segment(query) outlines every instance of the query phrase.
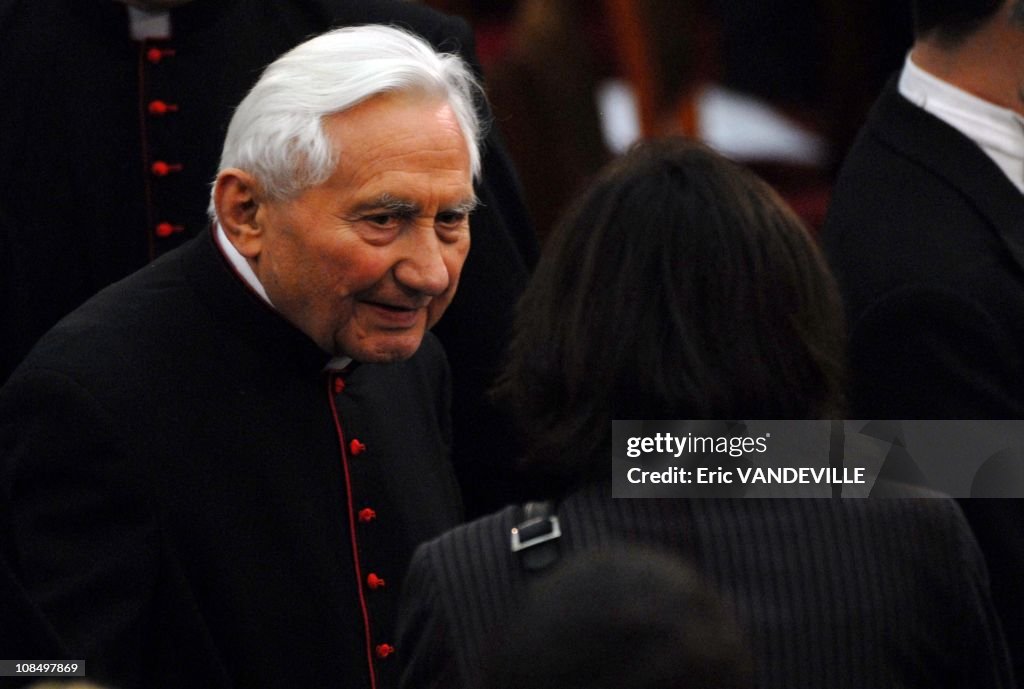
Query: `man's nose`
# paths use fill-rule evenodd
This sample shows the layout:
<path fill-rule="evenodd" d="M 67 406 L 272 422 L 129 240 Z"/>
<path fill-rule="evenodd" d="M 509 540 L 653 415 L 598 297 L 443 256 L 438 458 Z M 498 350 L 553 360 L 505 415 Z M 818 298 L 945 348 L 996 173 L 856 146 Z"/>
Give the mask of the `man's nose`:
<path fill-rule="evenodd" d="M 410 240 L 406 256 L 396 266 L 394 271 L 395 277 L 399 284 L 411 290 L 432 296 L 438 296 L 448 288 L 450 281 L 449 271 L 444 259 L 444 246 L 432 228 L 428 231 L 421 227 Z"/>

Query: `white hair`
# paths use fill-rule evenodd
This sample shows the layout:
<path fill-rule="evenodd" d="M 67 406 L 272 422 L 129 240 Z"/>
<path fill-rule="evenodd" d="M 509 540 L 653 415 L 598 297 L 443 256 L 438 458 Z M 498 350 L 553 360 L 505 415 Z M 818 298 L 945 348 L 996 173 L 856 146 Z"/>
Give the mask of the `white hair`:
<path fill-rule="evenodd" d="M 467 64 L 458 55 L 439 53 L 420 37 L 397 28 L 379 24 L 335 29 L 300 44 L 269 65 L 235 111 L 228 128 L 218 169 L 238 168 L 255 176 L 265 197 L 276 200 L 289 199 L 329 178 L 339 163 L 333 146 L 323 128 L 323 118 L 349 109 L 379 94 L 402 92 L 420 93 L 446 101 L 454 112 L 467 145 L 473 178 L 480 177 L 480 143 L 483 127 L 474 104 L 475 97 L 484 97 L 480 86 Z M 216 217 L 211 196 L 210 215 Z"/>

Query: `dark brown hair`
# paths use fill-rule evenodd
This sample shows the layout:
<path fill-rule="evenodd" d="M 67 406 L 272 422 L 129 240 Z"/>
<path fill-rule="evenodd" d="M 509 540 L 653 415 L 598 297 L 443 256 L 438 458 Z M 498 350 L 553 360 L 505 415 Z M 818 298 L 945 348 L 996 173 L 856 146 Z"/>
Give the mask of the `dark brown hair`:
<path fill-rule="evenodd" d="M 507 364 L 495 390 L 495 397 L 509 406 L 529 441 L 529 462 L 572 481 L 604 471 L 610 456 L 610 421 L 614 419 L 825 419 L 840 413 L 844 330 L 838 291 L 811 236 L 779 197 L 757 176 L 697 143 L 674 139 L 644 142 L 606 167 L 555 229 L 518 308 Z"/>

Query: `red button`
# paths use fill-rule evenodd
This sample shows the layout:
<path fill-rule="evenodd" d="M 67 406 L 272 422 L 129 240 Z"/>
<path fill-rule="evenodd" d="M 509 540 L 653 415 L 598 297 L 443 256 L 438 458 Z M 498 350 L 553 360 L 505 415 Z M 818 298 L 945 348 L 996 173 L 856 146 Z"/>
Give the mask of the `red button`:
<path fill-rule="evenodd" d="M 160 222 L 154 229 L 155 233 L 158 237 L 165 238 L 170 236 L 173 234 L 183 232 L 184 226 L 172 224 L 168 222 Z"/>
<path fill-rule="evenodd" d="M 370 573 L 367 577 L 367 585 L 373 590 L 375 590 L 386 587 L 386 581 L 374 573 Z"/>
<path fill-rule="evenodd" d="M 359 455 L 366 451 L 366 445 L 361 442 L 357 439 L 353 439 L 350 443 L 350 452 L 354 455 Z"/>
<path fill-rule="evenodd" d="M 151 171 L 155 176 L 162 177 L 166 176 L 172 172 L 176 172 L 181 171 L 183 167 L 182 164 L 169 164 L 164 161 L 156 161 L 151 166 Z"/>
<path fill-rule="evenodd" d="M 395 652 L 395 648 L 387 643 L 376 645 L 375 651 L 378 658 L 382 659 L 386 658 L 390 655 Z"/>
<path fill-rule="evenodd" d="M 339 394 L 344 391 L 346 385 L 344 379 L 338 375 L 334 380 L 334 388 L 335 394 Z"/>
<path fill-rule="evenodd" d="M 153 64 L 158 64 L 165 57 L 170 57 L 175 55 L 175 49 L 162 49 L 154 47 L 148 50 L 146 54 L 146 59 Z"/>
<path fill-rule="evenodd" d="M 376 512 L 371 508 L 362 508 L 358 513 L 358 520 L 362 523 L 367 523 L 377 518 Z"/>
<path fill-rule="evenodd" d="M 148 105 L 148 110 L 151 115 L 163 115 L 169 112 L 177 112 L 179 107 L 175 104 L 169 104 L 161 100 L 153 100 Z"/>

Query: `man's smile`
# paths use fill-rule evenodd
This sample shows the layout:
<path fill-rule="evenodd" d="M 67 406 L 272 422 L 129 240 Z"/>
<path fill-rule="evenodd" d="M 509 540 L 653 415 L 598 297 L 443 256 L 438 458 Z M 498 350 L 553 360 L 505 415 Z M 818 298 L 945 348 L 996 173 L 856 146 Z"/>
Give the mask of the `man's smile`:
<path fill-rule="evenodd" d="M 418 323 L 420 314 L 430 301 L 426 300 L 422 303 L 409 303 L 378 300 L 362 300 L 360 303 L 369 308 L 376 318 L 389 326 L 403 328 L 413 327 Z"/>

